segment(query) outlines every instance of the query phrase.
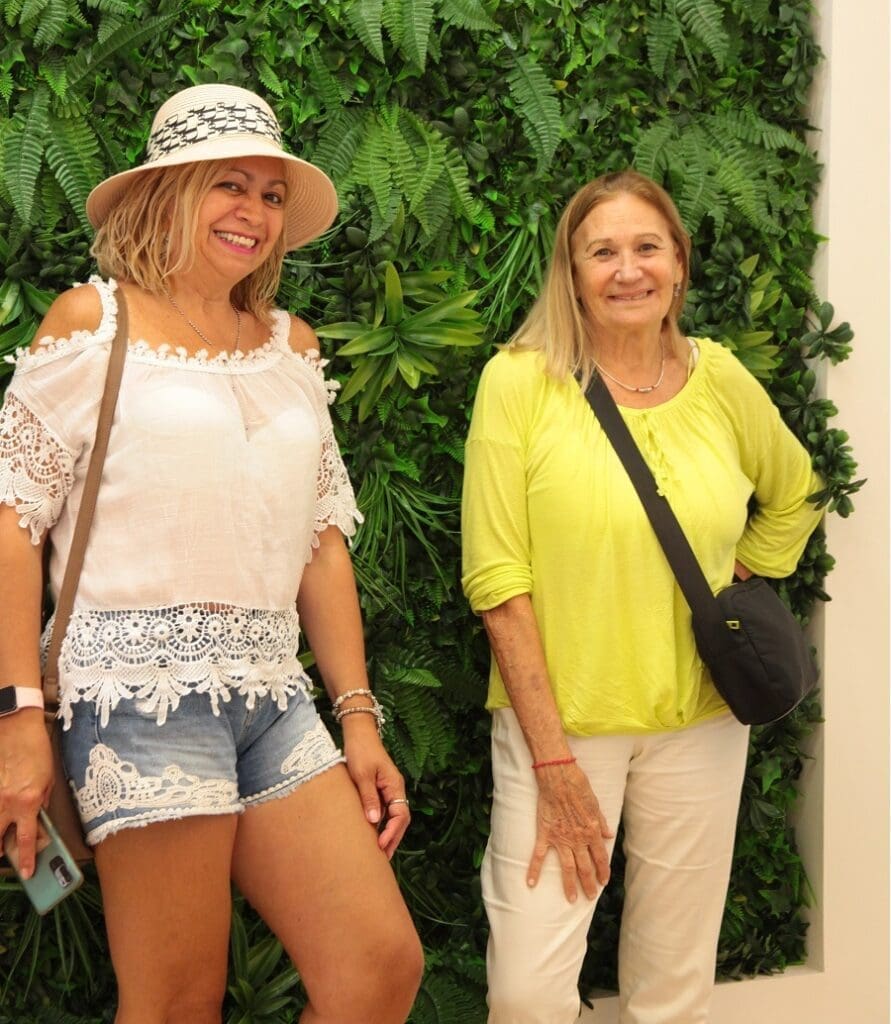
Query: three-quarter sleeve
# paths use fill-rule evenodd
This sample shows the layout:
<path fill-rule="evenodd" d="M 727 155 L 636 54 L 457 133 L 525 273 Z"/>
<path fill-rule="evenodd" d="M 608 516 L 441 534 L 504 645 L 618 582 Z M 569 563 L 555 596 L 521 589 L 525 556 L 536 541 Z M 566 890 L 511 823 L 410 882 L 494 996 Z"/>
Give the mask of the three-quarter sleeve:
<path fill-rule="evenodd" d="M 100 289 L 104 310 L 102 321 L 96 331 L 79 331 L 64 339 L 45 338 L 31 351 L 22 350 L 9 359 L 17 366 L 0 409 L 0 501 L 19 512 L 21 526 L 30 532 L 32 543 L 37 544 L 45 532 L 56 524 L 75 481 L 76 465 L 84 450 L 91 447 L 107 366 L 110 343 L 115 331 L 114 308 L 108 285 Z"/>
<path fill-rule="evenodd" d="M 36 545 L 46 531 L 58 521 L 65 500 L 73 485 L 77 452 L 60 440 L 23 402 L 14 392 L 8 392 L 0 414 L 0 501 L 16 510 L 20 516 L 19 525 L 30 531 L 31 542 Z"/>
<path fill-rule="evenodd" d="M 526 450 L 532 399 L 529 386 L 528 361 L 514 358 L 510 351 L 494 356 L 483 371 L 476 398 L 466 447 L 462 507 L 462 586 L 472 609 L 478 613 L 494 608 L 513 597 L 532 591 L 531 545 L 527 508 Z"/>
<path fill-rule="evenodd" d="M 318 350 L 308 350 L 303 357 L 313 372 L 318 387 L 315 401 L 320 428 L 321 452 L 316 484 L 316 500 L 313 530 L 313 547 L 318 546 L 318 534 L 331 525 L 335 525 L 346 538 L 353 538 L 357 528 L 364 520 L 358 509 L 354 491 L 337 443 L 328 407 L 335 399 L 340 383 L 324 376 L 324 369 L 329 361 L 321 358 Z"/>
<path fill-rule="evenodd" d="M 756 419 L 757 443 L 748 445 L 743 461 L 753 483 L 756 506 L 737 545 L 736 557 L 755 574 L 781 579 L 794 571 L 810 535 L 819 523 L 824 512 L 806 499 L 824 486 L 812 468 L 809 454 L 786 425 L 760 385 L 756 385 L 758 394 L 752 396 L 759 404 Z"/>

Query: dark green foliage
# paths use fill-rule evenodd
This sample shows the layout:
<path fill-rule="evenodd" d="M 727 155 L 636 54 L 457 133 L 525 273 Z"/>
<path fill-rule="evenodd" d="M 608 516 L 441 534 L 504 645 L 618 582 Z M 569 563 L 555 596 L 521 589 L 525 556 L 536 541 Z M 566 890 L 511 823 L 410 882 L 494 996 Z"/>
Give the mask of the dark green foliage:
<path fill-rule="evenodd" d="M 422 0 L 205 0 L 180 6 L 167 0 L 0 0 L 0 356 L 29 341 L 52 295 L 90 272 L 82 199 L 99 176 L 140 160 L 151 114 L 175 89 L 219 79 L 265 92 L 277 110 L 289 147 L 328 168 L 339 186 L 340 224 L 311 247 L 288 258 L 279 300 L 317 326 L 343 391 L 332 413 L 366 520 L 354 547 L 372 679 L 388 716 L 385 737 L 408 778 L 413 827 L 393 863 L 429 955 L 414 1022 L 483 1021 L 485 927 L 477 871 L 486 840 L 490 786 L 485 693 L 488 647 L 460 592 L 459 507 L 463 440 L 480 367 L 519 321 L 537 294 L 559 211 L 576 188 L 594 175 L 634 163 L 669 186 L 695 238 L 685 330 L 719 338 L 759 377 L 825 476 L 818 502 L 845 516 L 861 480 L 831 402 L 816 396 L 815 361 L 845 359 L 852 333 L 814 293 L 809 270 L 818 241 L 810 213 L 820 169 L 806 142 L 808 92 L 818 58 L 808 0 L 602 0 Z M 722 977 L 779 970 L 805 957 L 803 908 L 810 898 L 789 822 L 807 735 L 820 716 L 814 700 L 781 725 L 756 731 L 740 816 L 737 853 L 718 958 Z M 11 882 L 0 886 L 0 1024 L 100 1024 L 113 1018 L 113 988 L 92 880 L 66 909 L 39 923 Z M 235 903 L 227 1022 L 292 1021 L 303 998 L 296 976 L 262 925 Z M 615 950 L 622 895 L 621 851 L 591 932 L 583 985 L 615 985 Z M 833 565 L 821 533 L 811 539 L 797 573 L 778 588 L 804 621 Z"/>

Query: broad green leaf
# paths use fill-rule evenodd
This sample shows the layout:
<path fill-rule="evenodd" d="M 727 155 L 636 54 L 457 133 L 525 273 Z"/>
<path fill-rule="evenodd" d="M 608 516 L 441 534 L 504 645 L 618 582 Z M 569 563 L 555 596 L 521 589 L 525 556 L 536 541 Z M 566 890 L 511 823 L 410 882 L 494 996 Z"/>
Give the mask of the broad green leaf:
<path fill-rule="evenodd" d="M 421 372 L 419 368 L 407 353 L 397 353 L 397 359 L 398 371 L 410 388 L 415 389 L 419 386 L 421 379 Z"/>
<path fill-rule="evenodd" d="M 340 322 L 321 326 L 316 328 L 316 333 L 321 337 L 336 340 L 349 340 L 355 338 L 368 330 L 368 325 L 355 322 Z"/>
<path fill-rule="evenodd" d="M 398 325 L 403 318 L 404 314 L 403 294 L 399 275 L 392 263 L 388 261 L 385 272 L 385 316 L 386 322 L 392 325 Z"/>
<path fill-rule="evenodd" d="M 403 332 L 407 332 L 419 327 L 423 327 L 448 317 L 452 312 L 462 309 L 470 303 L 476 296 L 476 291 L 468 291 L 456 296 L 445 299 L 431 306 L 424 310 L 405 319 L 401 325 Z"/>
<path fill-rule="evenodd" d="M 369 330 L 357 336 L 339 349 L 336 354 L 340 356 L 353 356 L 375 352 L 379 354 L 391 351 L 395 346 L 394 340 L 395 332 L 393 327 L 386 326 Z"/>
<path fill-rule="evenodd" d="M 483 339 L 472 333 L 457 328 L 433 325 L 425 328 L 409 330 L 402 328 L 401 335 L 414 344 L 437 348 L 449 346 L 464 347 L 471 347 L 481 344 Z"/>

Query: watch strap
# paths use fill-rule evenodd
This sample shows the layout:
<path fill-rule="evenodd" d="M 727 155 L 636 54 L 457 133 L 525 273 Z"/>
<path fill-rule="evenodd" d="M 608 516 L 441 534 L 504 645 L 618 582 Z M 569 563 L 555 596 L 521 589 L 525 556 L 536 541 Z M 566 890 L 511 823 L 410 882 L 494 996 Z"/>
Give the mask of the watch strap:
<path fill-rule="evenodd" d="M 13 685 L 0 686 L 0 717 L 14 713 L 19 710 L 30 707 L 43 709 L 45 705 L 42 691 L 36 687 L 21 687 Z"/>

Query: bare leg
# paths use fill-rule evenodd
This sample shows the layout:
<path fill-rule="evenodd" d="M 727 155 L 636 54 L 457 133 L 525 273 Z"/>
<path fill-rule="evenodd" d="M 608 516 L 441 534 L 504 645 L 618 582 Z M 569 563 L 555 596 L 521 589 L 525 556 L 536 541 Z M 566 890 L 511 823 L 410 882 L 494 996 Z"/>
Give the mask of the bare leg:
<path fill-rule="evenodd" d="M 96 849 L 96 863 L 101 886 L 111 953 L 119 989 L 119 1003 L 115 1024 L 220 1024 L 222 1001 L 225 993 L 230 915 L 230 878 L 231 854 L 236 828 L 235 815 L 194 817 L 122 830 L 103 841 Z"/>
<path fill-rule="evenodd" d="M 374 830 L 365 820 L 355 787 L 341 764 L 308 781 L 287 796 L 249 808 L 239 820 L 233 858 L 233 877 L 243 893 L 279 938 L 300 973 L 310 998 L 300 1024 L 403 1024 L 409 1014 L 424 966 L 419 941 L 386 857 L 377 847 Z"/>

